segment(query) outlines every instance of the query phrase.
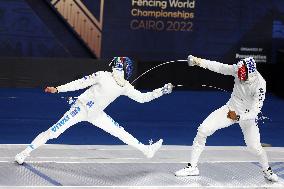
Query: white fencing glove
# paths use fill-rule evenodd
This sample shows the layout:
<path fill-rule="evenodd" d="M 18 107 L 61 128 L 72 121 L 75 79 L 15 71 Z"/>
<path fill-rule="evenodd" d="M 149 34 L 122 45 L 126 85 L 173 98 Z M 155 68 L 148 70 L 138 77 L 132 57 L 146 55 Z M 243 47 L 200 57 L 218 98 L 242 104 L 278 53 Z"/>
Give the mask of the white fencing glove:
<path fill-rule="evenodd" d="M 162 94 L 170 94 L 171 93 L 174 86 L 170 83 L 166 84 L 162 87 Z"/>
<path fill-rule="evenodd" d="M 191 55 L 189 55 L 188 58 L 188 65 L 191 66 L 200 66 L 202 59 L 200 58 L 195 57 Z"/>

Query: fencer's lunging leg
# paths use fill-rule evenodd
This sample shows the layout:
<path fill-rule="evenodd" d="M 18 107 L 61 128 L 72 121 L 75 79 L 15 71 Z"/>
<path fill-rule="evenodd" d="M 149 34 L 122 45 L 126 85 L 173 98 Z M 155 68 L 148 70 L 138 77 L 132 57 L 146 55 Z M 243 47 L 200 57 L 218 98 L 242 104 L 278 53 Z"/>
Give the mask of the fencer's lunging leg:
<path fill-rule="evenodd" d="M 203 131 L 198 130 L 198 132 L 194 139 L 192 147 L 191 160 L 190 162 L 193 167 L 196 167 L 200 156 L 204 149 L 206 143 L 207 135 L 206 133 L 203 133 Z"/>
<path fill-rule="evenodd" d="M 140 142 L 134 137 L 126 131 L 125 131 L 123 127 L 121 126 L 116 122 L 109 116 L 104 112 L 101 112 L 100 115 L 92 116 L 94 117 L 91 116 L 88 118 L 89 122 L 98 127 L 102 129 L 112 135 L 118 138 L 126 144 L 133 147 L 137 149 L 143 153 L 149 158 L 153 157 L 155 153 L 161 146 L 163 141 L 161 140 L 160 140 L 152 145 L 149 146 L 144 144 Z"/>
<path fill-rule="evenodd" d="M 201 154 L 204 149 L 206 143 L 207 137 L 213 134 L 216 130 L 227 127 L 233 124 L 234 122 L 226 117 L 229 110 L 229 108 L 225 105 L 211 113 L 203 122 L 199 127 L 198 130 L 197 134 L 193 142 L 192 151 L 191 155 L 190 162 L 192 166 L 197 166 L 198 161 Z"/>
<path fill-rule="evenodd" d="M 69 111 L 67 111 L 61 119 L 51 127 L 47 130 L 41 133 L 32 141 L 30 145 L 26 146 L 28 147 L 20 153 L 16 155 L 15 159 L 19 164 L 23 163 L 25 158 L 34 150 L 46 143 L 48 140 L 56 138 L 61 134 L 67 129 L 73 125 L 83 120 L 86 116 L 84 108 L 78 103 L 71 107 Z"/>
<path fill-rule="evenodd" d="M 227 118 L 227 114 L 229 110 L 229 108 L 225 105 L 211 113 L 203 122 L 199 127 L 198 130 L 196 137 L 194 138 L 190 160 L 188 165 L 184 168 L 175 172 L 176 177 L 177 176 L 194 176 L 199 175 L 199 171 L 197 166 L 200 156 L 204 149 L 206 143 L 207 137 L 213 134 L 216 130 L 227 127 L 234 123 L 233 121 Z"/>

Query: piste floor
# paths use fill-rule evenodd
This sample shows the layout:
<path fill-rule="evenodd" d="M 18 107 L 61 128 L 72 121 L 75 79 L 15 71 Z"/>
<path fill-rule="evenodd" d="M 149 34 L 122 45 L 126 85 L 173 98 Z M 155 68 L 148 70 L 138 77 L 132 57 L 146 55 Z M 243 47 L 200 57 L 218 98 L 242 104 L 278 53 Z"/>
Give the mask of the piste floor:
<path fill-rule="evenodd" d="M 191 147 L 183 146 L 163 146 L 153 159 L 145 159 L 141 153 L 127 146 L 121 145 L 109 145 L 105 146 L 99 145 L 50 145 L 46 145 L 34 152 L 23 165 L 19 165 L 13 162 L 15 154 L 24 149 L 25 145 L 0 145 L 0 188 L 109 188 L 251 188 L 284 188 L 284 148 L 271 147 L 265 148 L 268 154 L 271 167 L 279 177 L 278 183 L 272 183 L 264 179 L 259 165 L 256 161 L 255 157 L 249 154 L 244 147 L 207 147 L 202 155 L 199 166 L 200 172 L 200 176 L 188 177 L 175 177 L 173 172 L 184 167 L 191 152 Z"/>

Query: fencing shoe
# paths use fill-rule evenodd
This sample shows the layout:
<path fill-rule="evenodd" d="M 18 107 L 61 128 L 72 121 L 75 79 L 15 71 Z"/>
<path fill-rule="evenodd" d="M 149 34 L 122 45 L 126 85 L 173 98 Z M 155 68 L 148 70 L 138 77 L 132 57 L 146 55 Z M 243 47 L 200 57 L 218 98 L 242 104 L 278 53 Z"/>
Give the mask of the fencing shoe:
<path fill-rule="evenodd" d="M 27 156 L 28 158 L 29 154 L 22 152 L 20 153 L 15 156 L 15 160 L 18 164 L 22 165 L 24 161 L 26 158 Z"/>
<path fill-rule="evenodd" d="M 199 171 L 197 166 L 191 166 L 190 162 L 188 165 L 189 166 L 187 166 L 184 168 L 175 172 L 175 176 L 181 177 L 186 176 L 197 176 L 199 175 Z"/>
<path fill-rule="evenodd" d="M 263 171 L 264 175 L 264 177 L 268 180 L 272 182 L 277 182 L 278 181 L 278 177 L 271 169 L 271 167 L 267 168 L 269 169 Z"/>

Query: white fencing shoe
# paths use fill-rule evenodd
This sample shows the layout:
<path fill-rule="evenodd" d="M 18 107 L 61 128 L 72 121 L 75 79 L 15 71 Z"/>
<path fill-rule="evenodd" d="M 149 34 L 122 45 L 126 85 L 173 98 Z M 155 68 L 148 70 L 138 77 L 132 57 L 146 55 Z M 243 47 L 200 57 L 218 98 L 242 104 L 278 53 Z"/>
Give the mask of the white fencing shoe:
<path fill-rule="evenodd" d="M 23 163 L 27 156 L 28 158 L 29 154 L 22 152 L 18 154 L 15 156 L 15 160 L 18 164 L 22 165 L 20 164 L 24 164 Z"/>
<path fill-rule="evenodd" d="M 272 182 L 277 182 L 278 181 L 278 177 L 271 169 L 271 167 L 267 168 L 269 169 L 263 171 L 264 175 L 264 177 L 268 180 Z"/>
<path fill-rule="evenodd" d="M 175 176 L 181 177 L 186 176 L 198 176 L 199 174 L 199 170 L 197 166 L 194 167 L 189 164 L 189 165 L 182 169 L 175 172 Z"/>

